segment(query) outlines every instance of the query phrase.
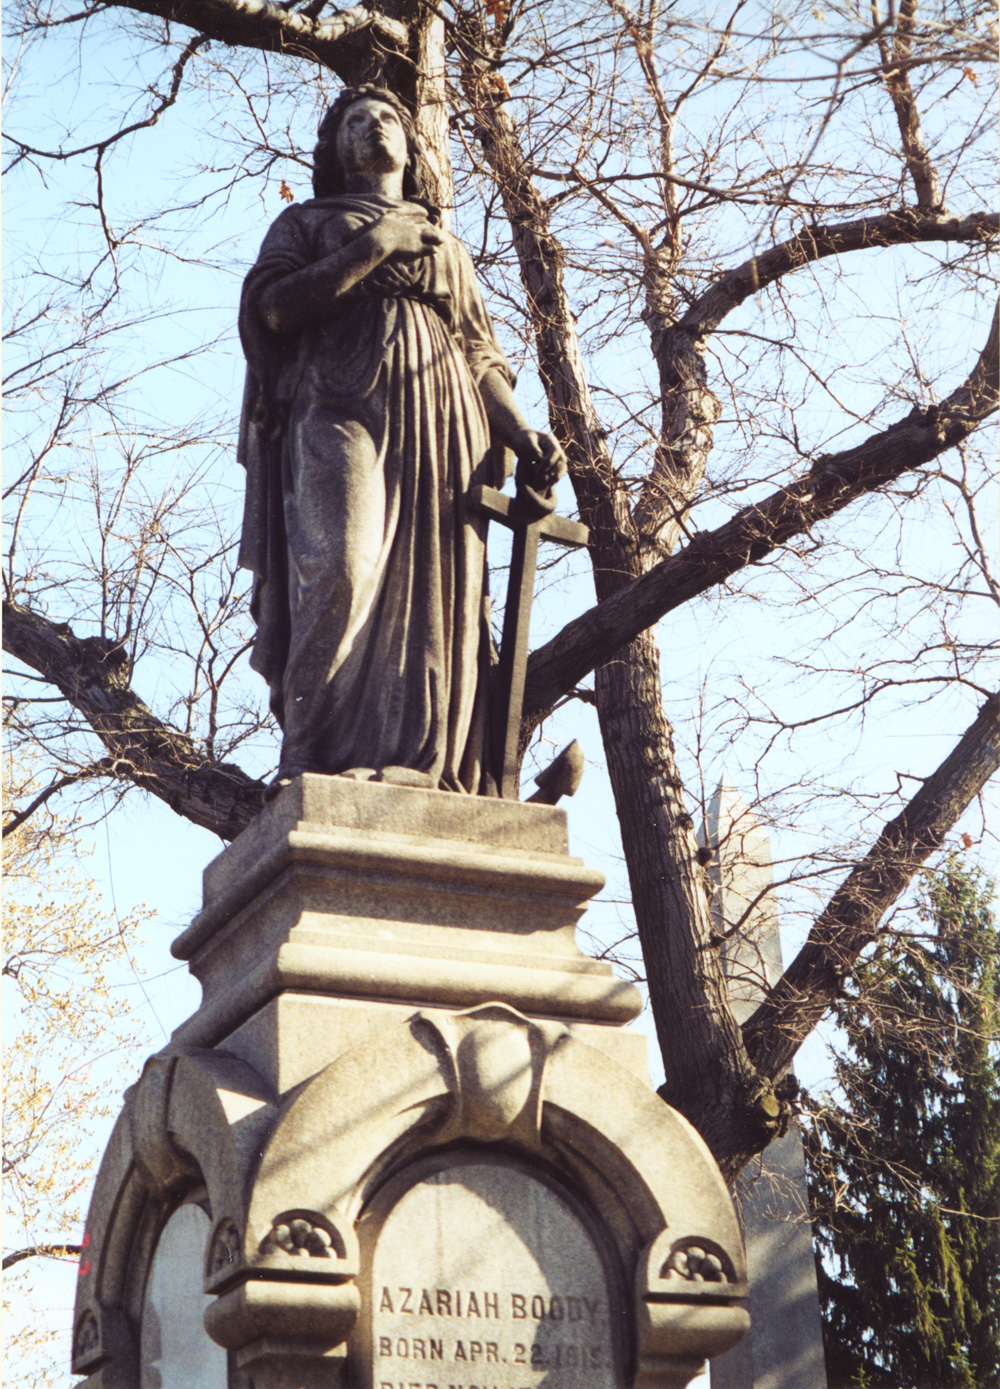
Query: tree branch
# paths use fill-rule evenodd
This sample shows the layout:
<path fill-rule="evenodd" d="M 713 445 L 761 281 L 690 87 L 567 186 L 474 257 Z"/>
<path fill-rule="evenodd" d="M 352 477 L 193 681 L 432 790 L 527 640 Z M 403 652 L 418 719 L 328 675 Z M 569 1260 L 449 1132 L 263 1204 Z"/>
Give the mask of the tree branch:
<path fill-rule="evenodd" d="M 308 14 L 287 9 L 269 0 L 111 0 L 112 5 L 149 14 L 190 27 L 209 38 L 221 40 L 231 45 L 310 57 L 350 80 L 348 44 L 354 36 L 370 28 L 381 42 L 392 51 L 405 51 L 408 35 L 407 26 L 362 3 L 324 18 L 311 18 Z"/>
<path fill-rule="evenodd" d="M 823 258 L 853 251 L 936 241 L 987 241 L 1000 230 L 1000 214 L 980 212 L 960 218 L 908 210 L 826 226 L 809 226 L 788 240 L 771 247 L 759 257 L 752 257 L 718 279 L 687 311 L 676 327 L 697 337 L 713 332 L 734 308 L 790 271 Z"/>
<path fill-rule="evenodd" d="M 6 1271 L 18 1263 L 32 1257 L 61 1257 L 67 1255 L 78 1256 L 82 1251 L 82 1246 L 75 1244 L 43 1244 L 26 1247 L 4 1256 L 2 1262 L 2 1271 Z"/>
<path fill-rule="evenodd" d="M 2 826 L 2 837 L 5 838 L 24 824 L 54 794 L 79 781 L 99 775 L 113 772 L 113 762 L 109 759 L 102 760 L 81 770 L 58 778 L 37 795 L 24 809 L 13 814 Z"/>
<path fill-rule="evenodd" d="M 121 647 L 100 637 L 77 638 L 67 624 L 56 624 L 13 601 L 3 603 L 3 648 L 48 680 L 89 723 L 110 754 L 107 764 L 109 774 L 129 781 L 166 802 L 176 813 L 228 840 L 234 838 L 261 808 L 262 785 L 233 764 L 212 762 L 187 735 L 158 719 L 128 684 L 130 668 Z"/>
<path fill-rule="evenodd" d="M 773 1081 L 788 1069 L 798 1047 L 836 1000 L 845 979 L 863 950 L 875 937 L 881 918 L 931 853 L 940 848 L 947 833 L 1000 766 L 1000 694 L 990 695 L 952 753 L 923 784 L 901 813 L 884 828 L 874 846 L 838 889 L 814 925 L 803 948 L 768 997 L 742 1027 L 745 1046 L 759 1071 Z"/>
<path fill-rule="evenodd" d="M 578 335 L 565 287 L 563 249 L 552 230 L 549 211 L 535 184 L 512 117 L 489 80 L 494 75 L 482 55 L 500 50 L 488 37 L 480 20 L 467 15 L 457 32 L 462 60 L 462 81 L 476 133 L 495 180 L 510 225 L 537 350 L 539 371 L 548 403 L 550 423 L 569 459 L 571 477 L 584 521 L 607 545 L 631 530 L 627 499 L 617 478 L 603 428 L 590 396 Z"/>
<path fill-rule="evenodd" d="M 853 448 L 818 458 L 804 477 L 779 490 L 760 503 L 743 508 L 729 522 L 713 531 L 700 533 L 685 548 L 566 625 L 557 636 L 534 652 L 529 660 L 524 703 L 525 729 L 532 729 L 558 701 L 620 648 L 669 612 L 719 584 L 867 494 L 931 460 L 962 441 L 998 406 L 998 318 L 995 312 L 988 341 L 973 372 L 941 404 L 924 411 L 915 408 L 906 417 Z"/>
<path fill-rule="evenodd" d="M 149 116 L 134 122 L 102 140 L 67 151 L 45 151 L 32 147 L 10 135 L 5 136 L 20 152 L 13 164 L 29 155 L 58 161 L 70 159 L 96 150 L 101 155 L 114 143 L 141 129 L 155 126 L 162 114 L 176 103 L 186 65 L 195 54 L 209 42 L 207 35 L 199 35 L 187 44 L 171 71 L 171 84 L 167 95 L 160 98 Z"/>
<path fill-rule="evenodd" d="M 919 114 L 911 84 L 907 63 L 912 58 L 915 4 L 913 0 L 901 0 L 894 39 L 891 49 L 884 35 L 878 40 L 885 85 L 896 114 L 905 160 L 916 192 L 918 208 L 926 212 L 940 211 L 942 203 L 940 183 L 921 130 Z"/>
<path fill-rule="evenodd" d="M 944 217 L 924 208 L 924 216 L 911 211 L 855 220 L 828 227 L 812 227 L 738 266 L 716 281 L 675 323 L 670 256 L 646 250 L 644 278 L 647 302 L 644 314 L 660 376 L 663 426 L 653 465 L 634 508 L 635 525 L 647 542 L 651 540 L 674 548 L 681 520 L 704 474 L 721 405 L 710 386 L 705 365 L 706 338 L 743 301 L 785 275 L 812 261 L 856 250 L 921 241 L 985 239 L 1000 226 L 1000 217 L 982 212 L 963 219 Z"/>

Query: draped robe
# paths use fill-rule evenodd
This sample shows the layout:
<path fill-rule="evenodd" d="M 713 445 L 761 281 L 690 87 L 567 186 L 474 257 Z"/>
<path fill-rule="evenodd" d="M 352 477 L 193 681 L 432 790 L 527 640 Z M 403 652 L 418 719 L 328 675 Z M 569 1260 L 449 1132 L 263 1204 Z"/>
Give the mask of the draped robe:
<path fill-rule="evenodd" d="M 280 775 L 400 766 L 430 775 L 432 785 L 473 792 L 490 789 L 484 775 L 488 646 L 486 625 L 484 523 L 466 507 L 471 484 L 504 482 L 503 449 L 493 449 L 477 381 L 492 367 L 512 381 L 463 246 L 447 233 L 432 255 L 408 263 L 385 261 L 336 302 L 330 315 L 290 335 L 269 331 L 258 308 L 264 289 L 338 250 L 397 204 L 384 197 L 343 195 L 292 205 L 273 223 L 244 286 L 239 327 L 249 367 L 239 452 L 248 474 L 240 563 L 255 573 L 253 612 L 259 626 L 250 664 L 266 678 L 283 734 Z"/>

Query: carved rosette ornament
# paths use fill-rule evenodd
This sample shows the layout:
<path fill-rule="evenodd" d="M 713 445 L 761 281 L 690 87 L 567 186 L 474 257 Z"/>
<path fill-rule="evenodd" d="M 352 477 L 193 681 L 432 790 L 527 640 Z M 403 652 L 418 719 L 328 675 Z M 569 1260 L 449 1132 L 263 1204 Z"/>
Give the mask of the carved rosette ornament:
<path fill-rule="evenodd" d="M 321 1225 L 311 1223 L 310 1220 L 299 1217 L 276 1221 L 260 1246 L 261 1255 L 269 1255 L 282 1251 L 294 1257 L 308 1257 L 328 1259 L 332 1257 L 332 1234 Z"/>
<path fill-rule="evenodd" d="M 662 1269 L 661 1277 L 667 1281 L 680 1280 L 697 1283 L 727 1283 L 731 1281 L 731 1274 L 727 1272 L 722 1257 L 695 1243 L 685 1243 L 674 1250 Z"/>

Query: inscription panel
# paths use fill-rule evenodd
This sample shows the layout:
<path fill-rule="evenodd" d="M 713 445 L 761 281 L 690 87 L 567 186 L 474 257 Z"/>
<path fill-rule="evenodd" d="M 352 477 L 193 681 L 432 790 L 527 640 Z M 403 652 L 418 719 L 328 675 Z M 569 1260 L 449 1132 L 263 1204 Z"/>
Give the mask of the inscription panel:
<path fill-rule="evenodd" d="M 548 1184 L 513 1166 L 473 1161 L 428 1175 L 404 1193 L 384 1221 L 374 1252 L 371 1283 L 372 1389 L 614 1389 L 616 1378 L 607 1275 L 591 1236 L 574 1210 Z"/>

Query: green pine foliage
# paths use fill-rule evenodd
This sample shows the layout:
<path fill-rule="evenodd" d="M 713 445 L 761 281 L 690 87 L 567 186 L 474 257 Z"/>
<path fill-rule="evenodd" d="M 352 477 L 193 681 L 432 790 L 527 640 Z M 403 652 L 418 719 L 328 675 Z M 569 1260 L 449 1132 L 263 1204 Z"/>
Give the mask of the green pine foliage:
<path fill-rule="evenodd" d="M 829 1389 L 1000 1389 L 1000 940 L 992 907 L 993 883 L 954 857 L 940 874 L 927 879 L 923 908 L 925 934 L 893 933 L 856 971 L 839 1017 L 848 1043 L 837 1059 L 838 1101 L 812 1108 L 812 1123 L 804 1124 L 816 1231 Z"/>

